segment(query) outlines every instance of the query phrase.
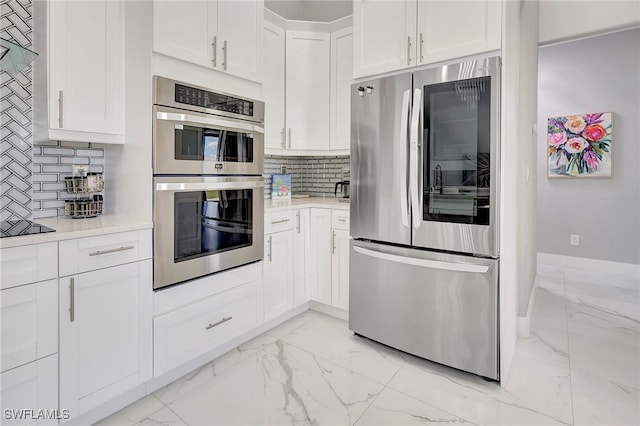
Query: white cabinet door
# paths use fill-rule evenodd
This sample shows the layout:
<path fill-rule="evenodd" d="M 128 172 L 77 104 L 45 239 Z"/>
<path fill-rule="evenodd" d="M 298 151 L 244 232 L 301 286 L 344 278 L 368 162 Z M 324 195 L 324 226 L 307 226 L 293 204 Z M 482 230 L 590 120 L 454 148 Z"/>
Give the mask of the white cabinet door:
<path fill-rule="evenodd" d="M 63 140 L 114 143 L 124 143 L 124 1 L 52 1 L 37 5 L 36 14 L 46 11 L 46 41 L 37 49 L 45 49 L 45 60 L 37 69 L 46 63 L 47 75 L 36 71 L 36 79 L 47 80 L 48 108 L 43 110 L 36 106 L 36 111 L 40 117 L 48 116 L 48 125 L 44 125 L 37 119 L 35 123 L 35 140 Z"/>
<path fill-rule="evenodd" d="M 353 81 L 353 38 L 352 27 L 331 33 L 331 141 L 330 149 L 335 150 L 350 150 L 351 129 L 350 127 L 351 97 L 351 85 Z"/>
<path fill-rule="evenodd" d="M 217 1 L 193 1 L 153 0 L 153 24 L 154 28 L 153 41 L 153 49 L 157 52 L 207 67 L 214 67 L 214 37 L 217 32 Z"/>
<path fill-rule="evenodd" d="M 349 308 L 349 246 L 350 244 L 349 231 L 337 229 L 333 229 L 332 265 L 332 291 L 331 296 L 332 300 L 331 304 L 336 307 L 346 310 Z"/>
<path fill-rule="evenodd" d="M 270 234 L 265 236 L 265 247 L 264 272 L 263 276 L 264 282 L 264 319 L 268 320 L 288 311 L 293 308 L 293 235 L 291 230 L 287 231 Z"/>
<path fill-rule="evenodd" d="M 264 4 L 262 0 L 240 1 L 219 0 L 217 16 L 218 24 L 218 40 L 220 51 L 222 55 L 220 66 L 222 70 L 239 77 L 258 82 L 262 82 L 263 52 L 263 34 Z"/>
<path fill-rule="evenodd" d="M 57 295 L 58 291 L 57 278 L 46 281 L 7 289 L 0 292 L 0 324 L 1 328 L 0 343 L 0 363 L 1 371 L 5 371 L 57 352 L 58 344 L 58 333 L 57 320 L 58 316 Z"/>
<path fill-rule="evenodd" d="M 354 61 L 354 77 L 361 77 L 405 68 L 416 65 L 416 0 L 390 0 L 376 1 L 354 0 L 353 7 Z M 452 30 L 448 29 L 445 34 Z"/>
<path fill-rule="evenodd" d="M 151 279 L 152 261 L 147 260 L 85 273 L 60 279 L 60 310 L 59 314 L 60 340 L 60 406 L 69 409 L 72 417 L 84 412 L 119 395 L 151 378 L 152 318 L 152 283 Z"/>
<path fill-rule="evenodd" d="M 294 308 L 307 302 L 311 299 L 309 273 L 310 260 L 309 251 L 309 243 L 310 237 L 309 232 L 310 220 L 310 211 L 308 208 L 298 209 L 294 211 L 295 220 L 293 233 L 293 272 L 294 294 Z"/>
<path fill-rule="evenodd" d="M 331 260 L 332 242 L 331 209 L 314 208 L 310 208 L 310 278 L 311 296 L 313 300 L 329 305 L 332 303 L 331 290 Z"/>
<path fill-rule="evenodd" d="M 58 410 L 58 357 L 54 354 L 0 374 L 0 409 L 3 416 L 1 425 L 57 425 L 56 413 L 63 421 L 67 419 L 63 406 L 57 414 L 54 410 Z M 47 410 L 54 415 L 54 419 L 39 419 L 35 421 L 24 411 L 28 409 L 34 409 L 33 416 L 37 414 L 38 409 Z"/>
<path fill-rule="evenodd" d="M 328 33 L 293 31 L 287 31 L 286 38 L 286 112 L 287 134 L 287 148 L 291 149 L 312 150 L 325 150 L 329 149 L 330 124 L 329 115 L 330 97 L 329 66 L 330 58 L 330 42 Z"/>
<path fill-rule="evenodd" d="M 264 74 L 263 93 L 265 101 L 265 148 L 270 149 L 281 149 L 285 148 L 285 30 L 269 22 L 265 21 L 264 26 Z"/>
<path fill-rule="evenodd" d="M 418 64 L 424 64 L 451 59 L 498 49 L 501 47 L 501 24 L 502 2 L 492 0 L 446 1 L 418 0 L 418 21 L 417 25 L 418 39 Z"/>

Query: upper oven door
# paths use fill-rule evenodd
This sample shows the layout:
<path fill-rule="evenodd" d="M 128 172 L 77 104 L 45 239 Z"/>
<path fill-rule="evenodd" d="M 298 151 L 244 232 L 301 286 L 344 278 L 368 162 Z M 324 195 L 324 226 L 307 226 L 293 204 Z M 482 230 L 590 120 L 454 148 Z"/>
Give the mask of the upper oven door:
<path fill-rule="evenodd" d="M 210 175 L 214 174 L 225 175 L 262 175 L 264 159 L 264 128 L 258 124 L 201 113 L 160 106 L 153 106 L 154 121 L 153 136 L 154 140 L 153 163 L 154 175 Z"/>
<path fill-rule="evenodd" d="M 262 177 L 155 177 L 154 185 L 154 289 L 156 289 L 230 268 L 261 260 L 263 256 L 263 228 L 264 183 Z"/>
<path fill-rule="evenodd" d="M 415 214 L 419 215 L 419 220 L 414 220 L 413 245 L 423 247 L 490 256 L 498 256 L 498 175 L 499 96 L 500 78 L 498 57 L 465 61 L 414 73 L 414 87 L 421 96 L 420 102 L 413 106 L 421 110 L 415 116 L 419 122 L 413 123 L 418 141 L 414 158 L 418 185 Z"/>

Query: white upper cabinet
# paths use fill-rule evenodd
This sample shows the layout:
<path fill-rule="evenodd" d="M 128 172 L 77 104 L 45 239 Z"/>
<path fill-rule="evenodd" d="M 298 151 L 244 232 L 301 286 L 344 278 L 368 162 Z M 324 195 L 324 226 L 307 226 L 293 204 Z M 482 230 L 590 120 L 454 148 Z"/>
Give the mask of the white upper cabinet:
<path fill-rule="evenodd" d="M 264 30 L 264 76 L 263 93 L 265 101 L 265 149 L 284 149 L 285 138 L 285 30 L 270 22 L 265 21 Z"/>
<path fill-rule="evenodd" d="M 217 33 L 217 2 L 203 1 L 159 1 L 153 2 L 153 24 L 154 28 L 153 43 L 153 49 L 158 52 L 193 63 L 208 67 L 214 66 L 214 58 L 215 50 L 214 39 Z"/>
<path fill-rule="evenodd" d="M 350 121 L 351 85 L 353 81 L 353 35 L 352 28 L 342 29 L 331 34 L 331 78 L 331 131 L 330 148 L 333 150 L 346 150 L 350 149 Z"/>
<path fill-rule="evenodd" d="M 124 3 L 116 1 L 43 1 L 34 3 L 36 35 L 35 48 L 41 55 L 34 63 L 34 141 L 57 140 L 109 143 L 124 143 Z"/>
<path fill-rule="evenodd" d="M 286 101 L 287 148 L 303 150 L 329 150 L 330 122 L 329 115 L 330 103 L 330 83 L 329 79 L 330 63 L 330 37 L 328 33 L 299 31 L 287 31 L 286 38 Z"/>
<path fill-rule="evenodd" d="M 154 0 L 153 7 L 154 34 L 153 49 L 159 53 L 257 82 L 262 82 L 262 45 L 264 4 L 262 0 L 240 1 L 220 1 L 214 0 L 188 1 Z"/>
<path fill-rule="evenodd" d="M 501 49 L 502 7 L 504 2 L 497 0 L 474 0 L 462 1 L 430 0 L 392 0 L 374 1 L 354 0 L 353 28 L 354 32 L 354 77 L 358 78 L 481 53 Z"/>
<path fill-rule="evenodd" d="M 376 1 L 354 0 L 353 7 L 354 60 L 354 78 L 392 71 L 416 65 L 415 51 L 416 39 L 416 0 Z"/>
<path fill-rule="evenodd" d="M 263 1 L 235 1 L 218 1 L 218 40 L 220 51 L 222 55 L 220 65 L 223 70 L 233 75 L 261 83 L 263 79 L 263 37 L 264 8 Z"/>
<path fill-rule="evenodd" d="M 417 17 L 418 43 L 418 64 L 425 64 L 488 51 L 500 49 L 501 45 L 501 16 L 502 2 L 493 0 L 455 1 L 443 1 L 419 0 Z"/>

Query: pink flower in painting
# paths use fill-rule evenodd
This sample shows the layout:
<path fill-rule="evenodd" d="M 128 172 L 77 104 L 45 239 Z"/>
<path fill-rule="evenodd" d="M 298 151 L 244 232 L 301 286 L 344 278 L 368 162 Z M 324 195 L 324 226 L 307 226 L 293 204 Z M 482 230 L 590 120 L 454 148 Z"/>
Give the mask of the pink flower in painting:
<path fill-rule="evenodd" d="M 569 116 L 567 122 L 565 123 L 565 127 L 571 132 L 576 134 L 580 134 L 584 129 L 587 123 L 586 122 L 581 116 Z"/>
<path fill-rule="evenodd" d="M 605 128 L 598 124 L 594 124 L 586 127 L 582 135 L 586 138 L 592 141 L 597 141 L 603 138 L 607 133 Z"/>
<path fill-rule="evenodd" d="M 589 150 L 585 151 L 583 157 L 583 158 L 586 162 L 589 168 L 594 169 L 592 170 L 597 170 L 599 163 L 598 157 L 597 156 L 593 150 L 589 149 Z"/>
<path fill-rule="evenodd" d="M 557 147 L 564 143 L 567 139 L 567 135 L 565 131 L 560 131 L 562 132 L 550 133 L 548 135 L 548 141 L 549 145 L 551 145 Z"/>
<path fill-rule="evenodd" d="M 588 146 L 588 142 L 584 139 L 580 137 L 575 137 L 568 140 L 565 146 L 566 151 L 571 154 L 580 153 Z"/>

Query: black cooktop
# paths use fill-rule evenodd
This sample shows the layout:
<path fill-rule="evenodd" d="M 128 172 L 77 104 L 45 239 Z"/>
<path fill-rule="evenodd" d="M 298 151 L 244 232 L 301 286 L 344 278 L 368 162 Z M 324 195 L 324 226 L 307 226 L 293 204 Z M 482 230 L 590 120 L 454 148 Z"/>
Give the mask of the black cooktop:
<path fill-rule="evenodd" d="M 0 238 L 27 235 L 31 235 L 52 232 L 56 230 L 33 222 L 28 220 L 9 220 L 0 222 Z"/>

